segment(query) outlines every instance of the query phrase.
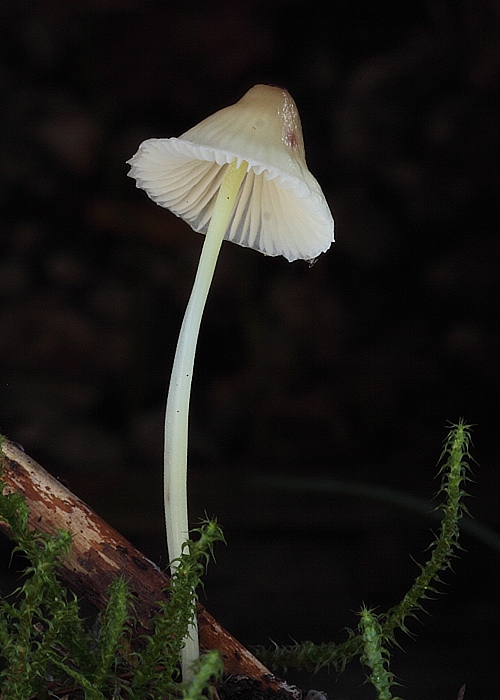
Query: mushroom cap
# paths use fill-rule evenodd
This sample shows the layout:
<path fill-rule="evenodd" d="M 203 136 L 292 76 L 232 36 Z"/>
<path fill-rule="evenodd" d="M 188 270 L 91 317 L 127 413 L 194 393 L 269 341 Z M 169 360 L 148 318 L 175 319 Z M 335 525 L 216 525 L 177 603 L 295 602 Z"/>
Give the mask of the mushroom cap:
<path fill-rule="evenodd" d="M 225 238 L 271 256 L 283 255 L 289 262 L 298 259 L 313 260 L 329 248 L 334 239 L 334 222 L 324 195 L 317 181 L 309 171 L 306 163 L 301 124 L 295 103 L 286 89 L 256 84 L 236 103 L 213 114 L 177 138 L 145 140 L 128 163 L 132 166 L 128 174 L 136 180 L 137 187 L 144 189 L 152 200 L 188 222 L 195 231 L 207 233 L 216 198 L 228 164 L 236 160 L 238 168 L 244 162 L 247 166 L 247 171 L 239 191 Z"/>

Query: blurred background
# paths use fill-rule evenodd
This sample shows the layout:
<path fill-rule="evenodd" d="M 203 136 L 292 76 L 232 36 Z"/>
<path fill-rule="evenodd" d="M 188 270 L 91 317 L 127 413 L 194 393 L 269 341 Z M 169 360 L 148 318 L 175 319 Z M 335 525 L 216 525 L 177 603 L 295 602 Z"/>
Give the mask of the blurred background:
<path fill-rule="evenodd" d="M 499 406 L 500 301 L 499 156 L 500 11 L 496 0 L 393 0 L 321 3 L 317 0 L 171 1 L 109 0 L 51 1 L 3 0 L 0 11 L 0 141 L 0 428 L 159 564 L 166 565 L 161 491 L 163 410 L 176 341 L 203 239 L 136 189 L 125 164 L 145 138 L 177 136 L 212 112 L 233 102 L 255 83 L 277 84 L 291 91 L 301 114 L 309 166 L 322 185 L 336 220 L 336 244 L 311 268 L 225 243 L 202 326 L 192 396 L 189 488 L 192 520 L 217 515 L 228 543 L 217 548 L 202 600 L 213 615 L 246 645 L 297 640 L 341 641 L 344 627 L 355 627 L 362 602 L 381 611 L 398 602 L 419 571 L 411 557 L 423 562 L 436 522 L 426 517 L 440 483 L 434 478 L 448 423 L 463 417 L 474 425 L 475 476 L 468 505 L 477 522 L 500 531 Z M 497 542 L 466 531 L 461 556 L 444 576 L 446 594 L 426 605 L 430 614 L 411 626 L 415 639 L 401 638 L 405 651 L 395 650 L 393 665 L 404 700 L 454 700 L 465 682 L 467 700 L 498 696 L 500 550 Z M 373 698 L 357 661 L 340 677 L 287 674 L 289 681 L 327 691 L 332 700 Z"/>

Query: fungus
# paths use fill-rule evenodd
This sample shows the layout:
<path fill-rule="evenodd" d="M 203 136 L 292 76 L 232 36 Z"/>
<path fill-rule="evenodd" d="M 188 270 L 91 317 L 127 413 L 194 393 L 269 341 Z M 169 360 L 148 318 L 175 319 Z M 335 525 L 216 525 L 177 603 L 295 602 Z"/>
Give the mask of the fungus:
<path fill-rule="evenodd" d="M 181 328 L 173 365 L 167 401 L 165 424 L 164 490 L 167 543 L 171 570 L 175 570 L 176 562 L 188 537 L 187 489 L 188 418 L 191 382 L 200 323 L 223 238 L 272 256 L 283 255 L 289 262 L 304 258 L 311 263 L 322 253 L 328 250 L 333 240 L 334 221 L 320 186 L 307 168 L 300 120 L 295 103 L 285 89 L 257 84 L 236 103 L 213 114 L 177 138 L 145 140 L 128 163 L 132 165 L 129 174 L 153 201 L 185 220 L 194 230 L 206 234 L 194 283 Z M 189 666 L 198 655 L 197 628 L 194 624 L 187 639 L 182 658 L 183 678 L 190 678 Z"/>

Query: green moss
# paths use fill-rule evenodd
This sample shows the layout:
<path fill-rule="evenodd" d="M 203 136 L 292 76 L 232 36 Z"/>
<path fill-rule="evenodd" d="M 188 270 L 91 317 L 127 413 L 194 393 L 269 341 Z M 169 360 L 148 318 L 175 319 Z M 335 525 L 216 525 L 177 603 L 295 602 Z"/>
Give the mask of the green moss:
<path fill-rule="evenodd" d="M 348 630 L 348 638 L 344 642 L 317 644 L 309 641 L 283 646 L 275 646 L 270 649 L 258 648 L 256 652 L 261 661 L 271 668 L 276 669 L 300 668 L 316 672 L 324 667 L 332 668 L 340 673 L 351 660 L 357 657 L 370 669 L 369 680 L 376 688 L 378 700 L 387 700 L 392 697 L 390 690 L 393 680 L 389 670 L 389 649 L 396 643 L 395 635 L 398 630 L 408 632 L 407 619 L 417 616 L 429 594 L 437 592 L 441 573 L 451 567 L 451 562 L 460 546 L 458 542 L 460 518 L 466 511 L 463 501 L 465 495 L 464 484 L 468 480 L 470 436 L 470 426 L 461 420 L 457 425 L 452 425 L 446 438 L 441 458 L 440 474 L 442 481 L 439 492 L 444 498 L 440 507 L 443 512 L 439 534 L 429 549 L 431 553 L 426 563 L 419 566 L 420 572 L 414 583 L 399 603 L 385 613 L 376 616 L 365 608 L 361 612 L 360 630 Z"/>
<path fill-rule="evenodd" d="M 367 679 L 374 687 L 377 693 L 378 700 L 399 700 L 392 695 L 391 689 L 394 684 L 394 679 L 393 675 L 389 669 L 389 652 L 383 645 L 384 636 L 379 617 L 375 615 L 372 611 L 364 607 L 360 614 L 360 621 L 359 626 L 360 634 L 363 644 L 363 648 L 360 657 L 361 663 L 369 669 L 369 674 Z"/>
<path fill-rule="evenodd" d="M 139 699 L 179 696 L 195 700 L 205 697 L 210 679 L 221 674 L 222 665 L 217 652 L 211 652 L 200 659 L 198 671 L 189 687 L 183 687 L 178 681 L 178 666 L 183 639 L 196 610 L 191 593 L 199 584 L 208 562 L 213 544 L 223 537 L 217 522 L 208 521 L 195 531 L 197 538 L 186 543 L 176 574 L 172 577 L 168 591 L 168 601 L 158 603 L 158 612 L 152 620 L 153 633 L 140 641 L 133 638 L 134 616 L 133 603 L 125 579 L 117 578 L 108 589 L 109 603 L 90 630 L 83 621 L 77 599 L 58 581 L 57 571 L 71 547 L 71 535 L 63 531 L 48 535 L 30 530 L 28 523 L 28 510 L 22 495 L 0 488 L 0 517 L 10 524 L 16 548 L 28 561 L 21 586 L 8 598 L 0 597 L 0 657 L 3 669 L 0 673 L 1 700 L 24 700 L 49 697 L 61 689 L 89 700 L 99 700 L 124 698 Z"/>
<path fill-rule="evenodd" d="M 196 612 L 192 593 L 199 585 L 211 555 L 214 543 L 224 538 L 216 521 L 207 521 L 194 531 L 195 538 L 186 542 L 168 589 L 168 600 L 157 604 L 157 613 L 151 621 L 152 634 L 138 640 L 132 635 L 134 624 L 133 602 L 124 579 L 116 579 L 108 589 L 109 603 L 90 630 L 82 619 L 78 602 L 57 579 L 57 571 L 71 547 L 71 535 L 63 531 L 48 535 L 29 530 L 27 505 L 21 495 L 0 488 L 0 517 L 9 523 L 19 552 L 28 560 L 22 584 L 10 598 L 0 598 L 0 688 L 2 700 L 42 699 L 63 691 L 72 696 L 95 700 L 120 699 L 143 700 L 157 698 L 183 697 L 187 700 L 206 698 L 210 680 L 222 676 L 222 662 L 217 650 L 200 657 L 193 681 L 187 686 L 179 683 L 179 663 L 183 640 Z M 384 613 L 377 614 L 365 607 L 361 610 L 358 629 L 349 631 L 345 642 L 317 645 L 311 642 L 259 650 L 260 659 L 271 668 L 295 667 L 317 671 L 325 665 L 341 672 L 352 659 L 358 658 L 367 670 L 367 678 L 380 700 L 397 700 L 392 694 L 394 679 L 389 666 L 391 649 L 397 642 L 397 630 L 407 632 L 407 621 L 418 614 L 429 594 L 436 592 L 441 573 L 449 568 L 458 547 L 459 521 L 465 511 L 463 500 L 469 460 L 470 427 L 461 421 L 451 427 L 445 442 L 441 460 L 442 519 L 439 534 L 429 549 L 430 555 L 413 584 L 399 603 Z"/>

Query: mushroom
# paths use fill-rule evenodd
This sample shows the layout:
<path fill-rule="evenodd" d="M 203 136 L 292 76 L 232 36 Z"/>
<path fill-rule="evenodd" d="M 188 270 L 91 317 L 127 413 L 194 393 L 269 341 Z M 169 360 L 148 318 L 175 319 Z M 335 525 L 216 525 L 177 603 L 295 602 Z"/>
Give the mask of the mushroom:
<path fill-rule="evenodd" d="M 177 560 L 188 537 L 187 483 L 188 416 L 192 374 L 200 323 L 223 238 L 272 256 L 282 255 L 289 261 L 304 259 L 311 263 L 323 252 L 327 251 L 334 239 L 334 225 L 332 216 L 320 186 L 307 167 L 300 120 L 295 103 L 287 91 L 277 87 L 256 84 L 236 103 L 213 114 L 177 138 L 145 140 L 128 162 L 131 166 L 129 174 L 152 200 L 188 222 L 193 229 L 206 234 L 194 283 L 181 328 L 173 365 L 167 401 L 165 424 L 164 490 L 167 543 L 171 570 L 175 571 Z M 190 678 L 192 661 L 198 657 L 197 627 L 195 623 L 185 641 L 182 662 L 183 678 Z"/>

